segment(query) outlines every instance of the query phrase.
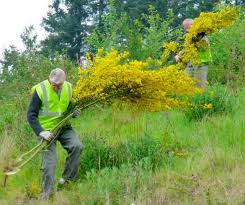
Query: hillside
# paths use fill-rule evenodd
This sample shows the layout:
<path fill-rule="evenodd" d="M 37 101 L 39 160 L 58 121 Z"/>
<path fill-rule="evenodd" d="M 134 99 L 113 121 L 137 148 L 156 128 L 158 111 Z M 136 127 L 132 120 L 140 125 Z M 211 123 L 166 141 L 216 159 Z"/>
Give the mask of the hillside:
<path fill-rule="evenodd" d="M 51 204 L 64 205 L 115 205 L 146 205 L 179 204 L 183 205 L 196 204 L 245 204 L 245 178 L 244 174 L 245 166 L 245 140 L 244 136 L 245 128 L 245 91 L 244 87 L 245 71 L 244 10 L 233 25 L 225 29 L 216 25 L 220 30 L 209 35 L 212 60 L 209 64 L 208 79 L 205 91 L 201 91 L 189 96 L 182 95 L 178 96 L 173 88 L 184 93 L 187 89 L 177 86 L 184 82 L 183 78 L 176 81 L 174 73 L 184 73 L 174 64 L 171 69 L 176 72 L 166 72 L 165 66 L 171 66 L 171 62 L 164 62 L 157 49 L 156 59 L 148 59 L 144 56 L 137 59 L 133 53 L 110 51 L 104 50 L 101 56 L 95 55 L 97 61 L 90 63 L 91 69 L 81 71 L 77 64 L 65 54 L 55 53 L 52 59 L 40 53 L 34 52 L 24 52 L 20 53 L 10 50 L 5 60 L 7 66 L 0 75 L 0 183 L 4 184 L 4 169 L 19 156 L 34 147 L 37 143 L 37 138 L 26 121 L 26 113 L 31 96 L 31 87 L 47 77 L 52 68 L 60 67 L 66 71 L 68 80 L 81 89 L 77 96 L 83 100 L 81 93 L 87 88 L 85 96 L 91 96 L 90 88 L 94 86 L 95 94 L 99 96 L 100 87 L 107 79 L 117 79 L 126 74 L 122 72 L 132 68 L 132 79 L 137 73 L 134 83 L 138 80 L 142 84 L 140 78 L 148 73 L 155 73 L 159 70 L 169 78 L 170 86 L 168 95 L 169 99 L 186 100 L 181 106 L 166 106 L 167 110 L 160 106 L 158 110 L 140 110 L 134 109 L 128 104 L 117 99 L 104 103 L 98 103 L 83 110 L 77 118 L 71 119 L 71 123 L 84 146 L 79 165 L 79 177 L 76 182 L 66 184 L 64 189 L 56 191 L 52 199 L 42 201 L 38 199 L 40 191 L 40 163 L 41 155 L 36 156 L 15 175 L 9 176 L 6 182 L 6 186 L 0 186 L 0 205 L 26 205 L 30 204 L 45 205 Z M 65 151 L 58 142 L 58 160 L 56 168 L 56 185 L 61 175 L 66 155 Z M 149 95 L 154 88 L 159 89 L 164 97 L 165 87 L 158 84 L 152 84 L 148 92 L 129 92 L 129 97 L 145 97 L 142 93 Z M 146 71 L 141 68 L 147 64 Z M 90 76 L 94 77 L 95 81 L 91 81 Z M 121 59 L 117 56 L 127 56 Z M 121 73 L 114 78 L 115 73 Z M 161 54 L 169 50 L 165 49 Z"/>

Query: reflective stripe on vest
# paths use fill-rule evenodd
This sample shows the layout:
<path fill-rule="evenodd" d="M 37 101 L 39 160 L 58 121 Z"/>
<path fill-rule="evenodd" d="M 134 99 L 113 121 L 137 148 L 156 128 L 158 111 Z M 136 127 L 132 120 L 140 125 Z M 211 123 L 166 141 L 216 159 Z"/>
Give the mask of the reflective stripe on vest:
<path fill-rule="evenodd" d="M 62 115 L 62 112 L 48 112 L 49 104 L 48 105 L 48 100 L 47 91 L 45 86 L 44 81 L 40 84 L 43 94 L 44 110 L 42 113 L 40 110 L 39 115 L 42 116 L 46 116 L 51 117 L 58 116 Z M 67 82 L 68 88 L 68 94 L 70 100 L 71 98 L 71 87 L 70 83 Z"/>

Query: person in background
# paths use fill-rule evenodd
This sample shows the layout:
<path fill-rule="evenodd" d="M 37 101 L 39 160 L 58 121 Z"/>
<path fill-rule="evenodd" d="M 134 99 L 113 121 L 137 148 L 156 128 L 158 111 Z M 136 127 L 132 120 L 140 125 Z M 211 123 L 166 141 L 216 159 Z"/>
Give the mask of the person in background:
<path fill-rule="evenodd" d="M 203 88 L 201 89 L 205 89 L 208 75 L 208 65 L 212 60 L 212 58 L 210 50 L 209 41 L 205 33 L 202 33 L 197 36 L 197 39 L 193 39 L 193 41 L 202 41 L 202 42 L 204 46 L 203 48 L 199 49 L 199 54 L 200 62 L 202 62 L 198 65 L 193 65 L 189 62 L 186 67 L 185 72 L 189 74 L 190 76 L 191 77 L 197 80 L 197 86 Z M 182 25 L 185 32 L 186 33 L 187 33 L 191 26 L 193 22 L 193 20 L 189 18 L 188 18 L 183 21 Z M 180 53 L 177 55 L 175 57 L 176 62 L 182 61 L 181 60 L 180 55 L 181 57 L 181 50 Z"/>
<path fill-rule="evenodd" d="M 55 140 L 52 141 L 54 135 L 51 131 L 63 118 L 63 113 L 66 112 L 70 104 L 72 93 L 72 87 L 70 83 L 66 81 L 66 74 L 61 68 L 57 68 L 52 71 L 47 79 L 32 87 L 32 96 L 27 113 L 27 119 L 31 127 L 37 136 L 39 141 L 43 140 L 47 141 L 51 141 L 47 148 L 47 150 L 42 153 L 41 172 L 42 179 L 41 182 L 41 190 L 40 199 L 49 199 L 54 194 L 55 174 L 55 170 L 57 158 L 56 147 L 56 142 L 59 141 L 68 154 L 67 158 L 66 158 L 64 170 L 58 186 L 63 186 L 66 182 L 75 180 L 78 176 L 79 158 L 82 150 L 82 146 L 78 137 L 75 133 L 70 124 L 63 127 L 62 128 Z M 73 115 L 75 116 L 79 114 L 81 110 L 76 110 Z"/>
<path fill-rule="evenodd" d="M 91 52 L 89 52 L 87 56 L 81 56 L 78 62 L 78 68 L 82 70 L 86 69 L 91 66 L 95 63 L 95 57 L 93 53 Z"/>

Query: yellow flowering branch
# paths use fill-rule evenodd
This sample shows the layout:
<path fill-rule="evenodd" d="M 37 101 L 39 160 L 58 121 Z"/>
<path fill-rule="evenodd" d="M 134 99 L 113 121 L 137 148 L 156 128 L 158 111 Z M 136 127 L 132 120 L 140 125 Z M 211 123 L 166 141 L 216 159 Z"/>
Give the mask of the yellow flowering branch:
<path fill-rule="evenodd" d="M 212 33 L 228 27 L 232 25 L 238 17 L 239 16 L 239 12 L 237 8 L 233 7 L 227 7 L 216 13 L 212 12 L 205 12 L 207 13 L 202 12 L 199 17 L 195 18 L 192 25 L 186 34 L 185 37 L 183 48 L 181 52 L 180 59 L 181 57 L 182 62 L 186 63 L 191 62 L 194 64 L 198 64 L 201 62 L 200 61 L 198 53 L 200 48 L 205 48 L 203 47 L 207 46 L 204 42 L 203 44 L 202 38 L 204 35 L 208 35 Z"/>
<path fill-rule="evenodd" d="M 182 71 L 175 66 L 171 66 L 157 70 L 146 70 L 149 62 L 135 61 L 127 61 L 127 52 L 120 54 L 114 50 L 104 55 L 101 50 L 96 57 L 96 63 L 86 70 L 80 70 L 80 76 L 74 89 L 73 98 L 74 103 L 79 103 L 97 99 L 107 99 L 109 95 L 111 100 L 115 99 L 119 99 L 131 106 L 150 111 L 155 111 L 163 109 L 167 109 L 173 107 L 183 106 L 185 103 L 183 99 L 177 98 L 181 96 L 191 95 L 200 90 L 194 87 L 194 81 Z"/>

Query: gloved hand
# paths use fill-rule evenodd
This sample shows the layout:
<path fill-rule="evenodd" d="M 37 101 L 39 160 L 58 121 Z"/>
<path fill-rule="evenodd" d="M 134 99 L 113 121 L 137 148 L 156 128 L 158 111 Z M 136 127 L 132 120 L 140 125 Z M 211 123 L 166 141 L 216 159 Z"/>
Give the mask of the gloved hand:
<path fill-rule="evenodd" d="M 176 62 L 179 62 L 180 60 L 180 59 L 179 55 L 177 55 L 174 57 Z"/>
<path fill-rule="evenodd" d="M 53 133 L 52 133 L 49 131 L 44 131 L 40 132 L 39 136 L 43 138 L 45 140 L 50 141 L 53 137 Z"/>
<path fill-rule="evenodd" d="M 73 117 L 77 117 L 81 112 L 81 109 L 76 109 L 73 113 Z"/>

